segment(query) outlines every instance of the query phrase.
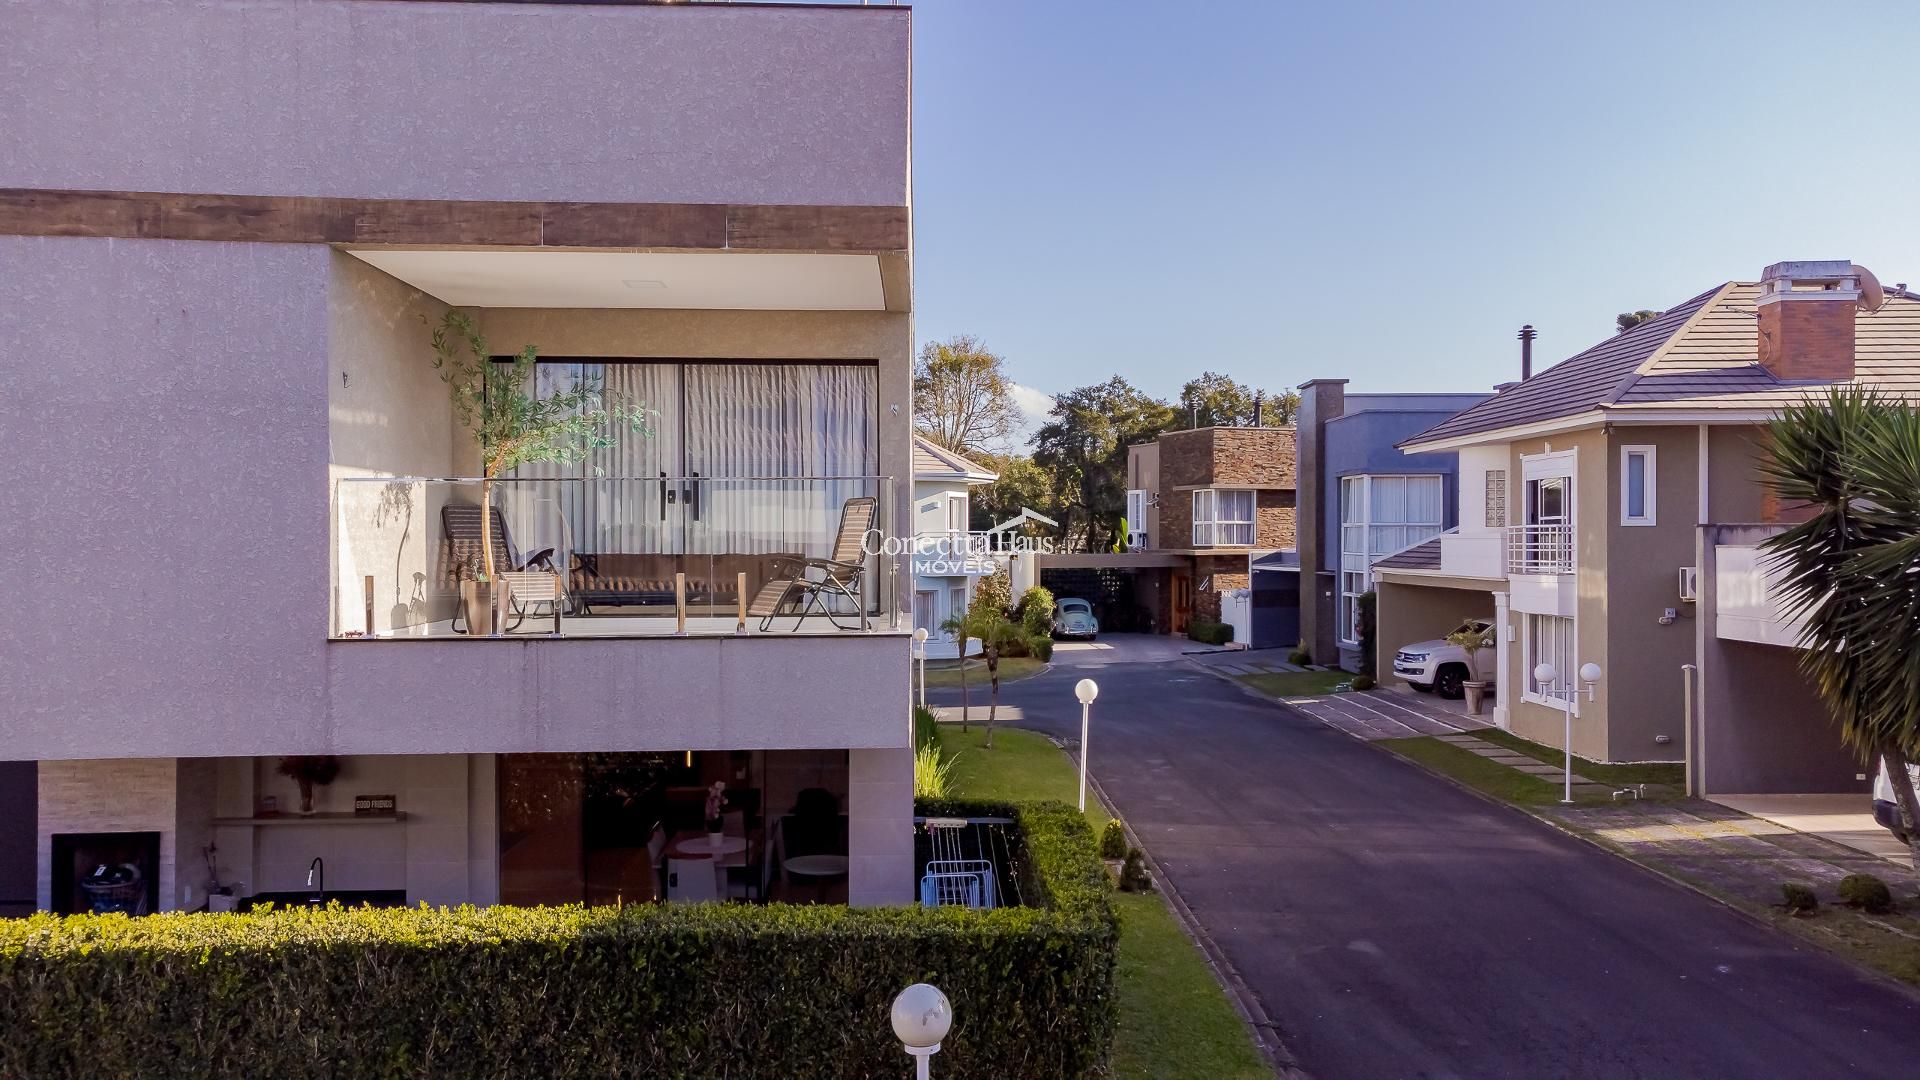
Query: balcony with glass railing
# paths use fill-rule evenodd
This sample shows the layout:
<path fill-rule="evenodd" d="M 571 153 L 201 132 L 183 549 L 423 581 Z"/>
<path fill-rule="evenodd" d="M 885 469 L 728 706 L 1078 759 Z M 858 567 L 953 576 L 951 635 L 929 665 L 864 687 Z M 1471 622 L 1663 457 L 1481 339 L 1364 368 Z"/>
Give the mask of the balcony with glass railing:
<path fill-rule="evenodd" d="M 332 637 L 338 639 L 462 639 L 825 634 L 898 632 L 904 621 L 896 579 L 910 546 L 890 534 L 893 482 L 882 476 L 766 477 L 656 476 L 478 480 L 389 477 L 343 478 L 336 481 Z"/>

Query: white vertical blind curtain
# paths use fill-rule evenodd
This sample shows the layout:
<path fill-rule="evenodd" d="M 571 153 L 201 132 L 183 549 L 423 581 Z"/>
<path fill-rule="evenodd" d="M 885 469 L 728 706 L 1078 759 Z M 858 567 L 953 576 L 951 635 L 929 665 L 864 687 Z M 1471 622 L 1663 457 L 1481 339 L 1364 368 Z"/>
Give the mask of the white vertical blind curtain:
<path fill-rule="evenodd" d="M 605 432 L 611 444 L 572 464 L 538 463 L 519 467 L 514 478 L 565 478 L 573 483 L 518 485 L 508 517 L 523 552 L 552 546 L 566 553 L 703 554 L 797 552 L 826 555 L 845 499 L 878 493 L 872 480 L 823 480 L 828 477 L 870 477 L 877 472 L 877 374 L 872 366 L 811 364 L 615 363 L 543 364 L 539 371 L 539 393 L 561 392 L 582 377 L 600 386 L 603 402 L 648 409 L 650 434 L 641 437 L 622 424 Z M 669 479 L 669 502 L 662 492 L 661 475 Z"/>

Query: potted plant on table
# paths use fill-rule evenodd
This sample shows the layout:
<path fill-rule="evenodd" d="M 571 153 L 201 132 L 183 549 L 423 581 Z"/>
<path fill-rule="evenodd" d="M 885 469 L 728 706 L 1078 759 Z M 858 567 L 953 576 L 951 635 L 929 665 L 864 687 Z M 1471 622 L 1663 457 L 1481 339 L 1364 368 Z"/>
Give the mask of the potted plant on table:
<path fill-rule="evenodd" d="M 481 555 L 479 565 L 463 576 L 461 588 L 471 634 L 498 634 L 502 613 L 509 601 L 496 563 L 491 522 L 494 481 L 520 465 L 539 462 L 576 463 L 591 451 L 612 445 L 611 431 L 621 427 L 643 437 L 651 433 L 644 403 L 604 402 L 601 381 L 580 375 L 568 386 L 543 392 L 536 380 L 537 347 L 527 344 L 511 360 L 496 361 L 475 320 L 463 311 L 449 310 L 432 330 L 433 367 L 448 386 L 457 416 L 477 442 L 481 453 Z"/>
<path fill-rule="evenodd" d="M 1482 650 L 1494 647 L 1493 628 L 1491 624 L 1481 629 L 1473 629 L 1470 624 L 1463 624 L 1462 628 L 1451 633 L 1444 639 L 1450 644 L 1460 649 L 1466 657 L 1469 678 L 1461 683 L 1468 712 L 1473 715 L 1481 715 L 1488 682 L 1481 678 L 1481 663 L 1479 657 Z"/>
<path fill-rule="evenodd" d="M 315 787 L 331 784 L 339 775 L 340 763 L 337 757 L 330 755 L 309 755 L 305 756 L 290 756 L 281 758 L 276 768 L 278 774 L 297 781 L 301 796 L 301 814 L 313 814 L 313 796 Z"/>

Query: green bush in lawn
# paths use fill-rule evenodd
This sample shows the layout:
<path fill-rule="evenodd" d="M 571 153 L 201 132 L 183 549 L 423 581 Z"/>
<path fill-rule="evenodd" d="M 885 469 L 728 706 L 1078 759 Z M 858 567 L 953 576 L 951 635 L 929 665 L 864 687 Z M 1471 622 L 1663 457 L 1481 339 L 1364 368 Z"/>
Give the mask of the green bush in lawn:
<path fill-rule="evenodd" d="M 1029 637 L 1050 636 L 1055 599 L 1053 593 L 1045 587 L 1036 585 L 1029 588 L 1022 593 L 1013 616 Z"/>
<path fill-rule="evenodd" d="M 1123 859 L 1126 855 L 1129 847 L 1123 824 L 1119 818 L 1108 819 L 1101 835 L 1099 843 L 1099 853 L 1103 859 Z"/>
<path fill-rule="evenodd" d="M 919 706 L 913 706 L 914 740 L 916 748 L 925 746 L 936 741 L 938 724 L 935 714 L 929 709 Z"/>
<path fill-rule="evenodd" d="M 0 1077 L 699 1077 L 896 1076 L 910 1068 L 888 1023 L 891 999 L 914 981 L 932 981 L 952 1000 L 956 1020 L 938 1061 L 945 1075 L 1043 1078 L 1105 1075 L 1113 1035 L 1116 917 L 1091 832 L 1080 813 L 1059 803 L 985 804 L 941 800 L 926 804 L 934 813 L 1013 817 L 1022 839 L 1015 844 L 1020 894 L 1039 905 L 980 912 L 954 908 L 688 904 L 605 907 L 305 910 L 220 914 L 34 916 L 0 923 Z"/>
<path fill-rule="evenodd" d="M 1837 890 L 1841 900 L 1851 906 L 1859 907 L 1870 913 L 1886 913 L 1892 909 L 1892 896 L 1889 888 L 1883 880 L 1871 874 L 1857 873 L 1848 875 L 1839 882 Z"/>
<path fill-rule="evenodd" d="M 1353 691 L 1360 692 L 1369 691 L 1377 685 L 1375 680 L 1371 675 L 1358 674 L 1349 682 Z"/>
<path fill-rule="evenodd" d="M 1359 674 L 1372 678 L 1376 673 L 1377 593 L 1370 590 L 1355 597 L 1356 606 L 1357 640 L 1359 651 Z"/>
<path fill-rule="evenodd" d="M 1152 876 L 1146 868 L 1143 852 L 1136 847 L 1128 849 L 1120 874 L 1119 887 L 1124 892 L 1149 892 L 1153 889 Z"/>
<path fill-rule="evenodd" d="M 1044 663 L 1050 662 L 1053 653 L 1054 643 L 1049 633 L 1043 632 L 1028 639 L 1028 653 L 1034 658 Z"/>
<path fill-rule="evenodd" d="M 1205 619 L 1194 618 L 1190 623 L 1188 635 L 1191 639 L 1205 644 L 1220 645 L 1231 643 L 1233 639 L 1233 625 Z"/>
<path fill-rule="evenodd" d="M 1784 906 L 1791 913 L 1809 913 L 1818 908 L 1817 895 L 1812 887 L 1804 884 L 1790 883 L 1782 883 L 1782 890 Z"/>
<path fill-rule="evenodd" d="M 1311 655 L 1303 648 L 1297 648 L 1288 655 L 1288 663 L 1298 666 L 1306 666 L 1312 663 Z"/>

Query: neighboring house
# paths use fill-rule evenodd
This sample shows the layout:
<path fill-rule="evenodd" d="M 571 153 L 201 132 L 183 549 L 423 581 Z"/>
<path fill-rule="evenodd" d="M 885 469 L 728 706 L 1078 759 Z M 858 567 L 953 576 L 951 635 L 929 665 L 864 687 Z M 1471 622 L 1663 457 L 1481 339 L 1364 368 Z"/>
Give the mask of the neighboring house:
<path fill-rule="evenodd" d="M 150 5 L 81 0 L 0 13 L 0 96 L 10 103 L 0 183 L 0 348 L 16 360 L 0 403 L 0 458 L 33 466 L 0 505 L 0 544 L 17 567 L 0 649 L 5 860 L 30 850 L 36 906 L 68 911 L 87 902 L 77 877 L 99 863 L 137 865 L 156 909 L 199 908 L 213 877 L 246 893 L 304 896 L 315 856 L 329 888 L 430 904 L 642 900 L 659 889 L 655 832 L 701 835 L 705 785 L 728 784 L 727 828 L 747 850 L 679 869 L 682 896 L 736 889 L 769 870 L 782 897 L 782 855 L 815 854 L 799 894 L 892 904 L 914 897 L 907 564 L 834 543 L 844 512 L 876 541 L 911 533 L 910 15 L 907 7 L 376 2 L 315 0 Z M 480 460 L 430 362 L 427 332 L 452 304 L 472 313 L 498 353 L 539 345 L 543 386 L 588 377 L 604 394 L 654 411 L 650 436 L 623 434 L 575 465 L 521 468 L 496 493 L 513 545 L 502 580 L 525 621 L 493 639 L 456 627 L 482 517 L 473 478 Z M 862 563 L 807 618 L 740 616 L 803 556 Z M 308 816 L 276 764 L 285 756 L 337 755 L 342 769 Z M 29 822 L 18 821 L 17 791 L 33 783 Z"/>
<path fill-rule="evenodd" d="M 970 487 L 994 482 L 997 474 L 916 434 L 913 441 L 914 481 L 913 611 L 915 627 L 928 629 L 927 655 L 932 658 L 953 658 L 959 655 L 958 641 L 941 627 L 946 620 L 965 614 L 976 582 L 1005 563 L 1005 556 L 993 553 L 990 538 L 969 529 Z"/>
<path fill-rule="evenodd" d="M 1790 518 L 1759 482 L 1762 426 L 1782 405 L 1847 381 L 1920 397 L 1920 301 L 1896 287 L 1882 304 L 1871 276 L 1845 262 L 1779 262 L 1757 281 L 1718 285 L 1403 442 L 1408 453 L 1458 452 L 1460 460 L 1459 529 L 1374 565 L 1379 601 L 1379 671 L 1389 673 L 1397 646 L 1440 634 L 1470 615 L 1497 622 L 1498 724 L 1546 744 L 1561 744 L 1564 713 L 1541 696 L 1531 672 L 1545 660 L 1566 680 L 1588 661 L 1604 669 L 1594 699 L 1574 706 L 1573 750 L 1600 761 L 1687 760 L 1695 792 L 1867 791 L 1858 760 L 1842 748 L 1820 702 L 1795 669 L 1792 627 L 1780 618 L 1755 544 Z M 1690 725 L 1685 665 L 1697 670 Z"/>
<path fill-rule="evenodd" d="M 1210 427 L 1164 433 L 1157 440 L 1129 447 L 1127 511 L 1130 550 L 1118 553 L 1053 554 L 1039 557 L 1040 581 L 1060 596 L 1080 596 L 1094 603 L 1103 630 L 1147 630 L 1184 635 L 1194 619 L 1221 620 L 1224 604 L 1250 587 L 1252 560 L 1294 547 L 1294 433 L 1290 427 Z"/>
<path fill-rule="evenodd" d="M 1348 394 L 1343 379 L 1321 379 L 1302 384 L 1297 425 L 1302 473 L 1314 479 L 1300 488 L 1301 519 L 1317 523 L 1300 531 L 1299 560 L 1295 567 L 1263 571 L 1256 576 L 1255 604 L 1261 604 L 1266 590 L 1257 587 L 1265 577 L 1300 573 L 1299 566 L 1312 567 L 1313 580 L 1293 586 L 1312 598 L 1300 606 L 1298 638 L 1316 661 L 1357 671 L 1359 648 L 1357 617 L 1358 597 L 1373 588 L 1372 564 L 1381 557 L 1395 555 L 1457 525 L 1457 455 L 1449 451 L 1403 455 L 1396 444 L 1487 399 L 1487 394 Z"/>

